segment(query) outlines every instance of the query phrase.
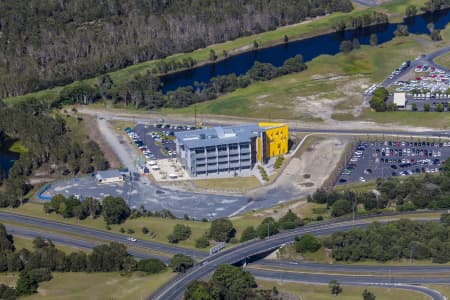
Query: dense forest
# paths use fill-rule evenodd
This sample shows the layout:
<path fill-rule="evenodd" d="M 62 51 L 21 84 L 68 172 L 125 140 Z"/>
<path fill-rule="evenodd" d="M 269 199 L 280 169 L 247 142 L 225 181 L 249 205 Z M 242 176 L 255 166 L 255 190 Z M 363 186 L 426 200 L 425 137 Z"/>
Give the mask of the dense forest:
<path fill-rule="evenodd" d="M 355 228 L 348 232 L 339 232 L 333 233 L 331 237 L 324 240 L 324 246 L 331 249 L 333 258 L 339 261 L 359 261 L 367 259 L 373 259 L 379 261 L 383 261 L 405 259 L 431 259 L 436 263 L 447 263 L 450 259 L 450 244 L 448 240 L 450 232 L 450 218 L 448 214 L 444 214 L 441 218 L 442 224 L 434 222 L 421 222 L 406 220 L 402 220 L 389 223 L 372 223 L 365 229 Z"/>
<path fill-rule="evenodd" d="M 309 17 L 313 17 L 337 11 L 352 11 L 351 0 L 232 0 L 228 1 L 206 0 L 166 0 L 162 1 L 150 0 L 81 0 L 77 1 L 57 0 L 33 0 L 27 1 L 5 0 L 0 2 L 0 98 L 18 95 L 56 85 L 60 85 L 147 60 L 164 57 L 170 54 L 189 51 L 242 36 L 274 29 L 278 26 L 299 22 Z"/>
<path fill-rule="evenodd" d="M 394 208 L 400 211 L 406 211 L 420 209 L 445 209 L 450 208 L 450 160 L 446 160 L 443 169 L 441 173 L 432 175 L 427 173 L 423 176 L 409 176 L 405 178 L 392 177 L 387 179 L 377 179 L 375 191 L 356 192 L 352 190 L 340 191 L 328 191 L 320 189 L 313 193 L 307 200 L 311 202 L 327 204 L 331 211 L 332 217 L 338 217 L 352 212 L 354 206 L 356 211 L 359 206 L 363 206 L 366 211 L 374 211 L 389 208 Z"/>
<path fill-rule="evenodd" d="M 8 178 L 0 181 L 0 207 L 17 206 L 24 200 L 24 195 L 29 191 L 28 177 L 36 170 L 45 165 L 49 167 L 45 169 L 49 174 L 56 173 L 60 175 L 87 173 L 108 168 L 108 162 L 104 159 L 103 154 L 97 143 L 88 140 L 84 141 L 75 141 L 66 125 L 65 121 L 59 114 L 53 115 L 36 113 L 32 114 L 17 108 L 10 108 L 0 102 L 0 140 L 9 139 L 19 140 L 26 149 L 20 156 L 9 171 Z"/>

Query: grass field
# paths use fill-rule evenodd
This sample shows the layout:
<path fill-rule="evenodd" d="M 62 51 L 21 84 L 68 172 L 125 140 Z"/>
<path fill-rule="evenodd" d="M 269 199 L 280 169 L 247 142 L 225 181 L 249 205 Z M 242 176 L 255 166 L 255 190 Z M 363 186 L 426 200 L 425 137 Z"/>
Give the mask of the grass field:
<path fill-rule="evenodd" d="M 52 272 L 53 279 L 47 282 L 43 282 L 39 284 L 38 294 L 22 297 L 19 299 L 47 299 L 51 300 L 70 299 L 88 299 L 92 300 L 99 299 L 145 299 L 160 286 L 176 275 L 170 271 L 159 274 L 146 275 L 139 273 L 134 273 L 130 275 L 123 276 L 116 272 L 110 273 L 86 273 L 82 272 L 76 273 L 64 273 Z M 0 283 L 4 283 L 13 287 L 18 276 L 14 274 L 0 274 Z"/>
<path fill-rule="evenodd" d="M 440 65 L 445 67 L 450 68 L 450 53 L 447 53 L 435 59 L 435 62 Z"/>
<path fill-rule="evenodd" d="M 331 31 L 334 20 L 344 17 L 360 15 L 368 11 L 378 10 L 386 12 L 390 14 L 391 21 L 399 21 L 404 14 L 405 7 L 410 4 L 416 4 L 421 7 L 421 1 L 417 0 L 395 0 L 390 3 L 385 3 L 378 7 L 374 8 L 366 8 L 356 5 L 354 11 L 348 14 L 340 13 L 335 13 L 327 16 L 288 26 L 282 27 L 272 31 L 240 38 L 230 41 L 214 45 L 188 53 L 183 53 L 172 55 L 163 60 L 181 60 L 187 57 L 191 57 L 198 61 L 199 64 L 208 63 L 210 49 L 214 49 L 220 60 L 223 59 L 222 54 L 225 49 L 230 54 L 238 53 L 245 49 L 250 49 L 255 40 L 260 44 L 260 48 L 269 46 L 283 42 L 283 38 L 286 34 L 291 40 L 308 37 Z M 120 83 L 128 80 L 131 76 L 144 73 L 153 68 L 161 60 L 154 60 L 141 63 L 109 73 L 115 83 Z M 9 104 L 24 100 L 31 96 L 40 99 L 44 99 L 49 102 L 56 100 L 62 87 L 51 88 L 22 96 L 4 99 Z M 96 79 L 92 78 L 83 81 L 93 85 Z"/>
<path fill-rule="evenodd" d="M 357 300 L 362 299 L 362 293 L 365 288 L 361 287 L 342 286 L 343 292 L 337 296 L 332 295 L 327 285 L 315 285 L 296 283 L 264 281 L 262 280 L 257 280 L 258 286 L 264 289 L 272 289 L 273 286 L 276 286 L 279 292 L 285 292 L 301 297 L 301 300 L 329 300 L 334 299 Z M 376 295 L 376 299 L 386 300 L 412 299 L 417 300 L 429 300 L 430 298 L 422 294 L 415 292 L 405 290 L 397 289 L 370 287 L 367 289 Z"/>
<path fill-rule="evenodd" d="M 243 192 L 259 187 L 261 184 L 259 180 L 254 176 L 249 177 L 227 178 L 213 178 L 209 179 L 191 180 L 192 184 L 198 188 L 202 189 L 211 190 L 223 190 L 228 191 Z"/>

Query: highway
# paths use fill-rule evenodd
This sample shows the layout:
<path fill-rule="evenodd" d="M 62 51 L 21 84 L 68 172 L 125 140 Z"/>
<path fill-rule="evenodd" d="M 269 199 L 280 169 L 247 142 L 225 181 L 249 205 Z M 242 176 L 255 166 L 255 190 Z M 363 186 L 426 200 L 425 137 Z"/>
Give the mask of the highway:
<path fill-rule="evenodd" d="M 421 265 L 390 266 L 389 264 L 371 265 L 357 265 L 335 264 L 324 264 L 308 262 L 303 262 L 280 260 L 263 259 L 248 265 L 250 266 L 274 269 L 281 269 L 291 271 L 296 271 L 329 272 L 360 273 L 373 274 L 378 273 L 393 274 L 397 273 L 404 274 L 423 274 L 450 273 L 450 266 L 448 265 L 420 266 Z"/>
<path fill-rule="evenodd" d="M 328 235 L 334 232 L 349 230 L 355 227 L 363 228 L 369 224 L 371 220 L 361 218 L 354 221 L 342 220 L 335 220 L 309 225 L 262 240 L 254 240 L 241 244 L 212 256 L 208 256 L 203 252 L 145 241 L 139 241 L 135 243 L 128 241 L 125 236 L 104 231 L 25 216 L 0 212 L 0 219 L 16 223 L 34 225 L 44 229 L 49 229 L 63 232 L 74 233 L 81 236 L 86 236 L 101 241 L 114 241 L 149 250 L 155 250 L 171 254 L 178 253 L 196 253 L 196 257 L 205 258 L 187 273 L 179 275 L 162 287 L 153 295 L 151 299 L 178 299 L 183 293 L 188 284 L 194 280 L 203 278 L 214 271 L 218 265 L 226 263 L 237 263 L 245 261 L 247 258 L 273 250 L 291 242 L 295 236 L 310 233 L 316 235 Z M 96 247 L 96 243 L 75 238 L 62 236 L 56 233 L 48 233 L 32 229 L 26 229 L 13 225 L 6 225 L 10 233 L 28 237 L 41 236 L 52 240 L 57 243 L 75 247 L 88 248 Z M 336 272 L 342 272 L 346 271 L 357 272 L 362 271 L 361 267 L 366 268 L 366 272 L 382 272 L 386 271 L 377 266 L 330 266 L 324 265 L 318 266 L 303 264 L 303 268 L 314 268 L 318 267 Z M 421 279 L 396 281 L 403 284 L 424 283 L 442 283 L 442 280 L 427 277 L 426 281 Z M 304 274 L 302 278 L 294 269 L 291 273 L 283 270 L 283 274 L 290 273 L 289 277 L 281 277 L 285 280 L 300 280 L 305 281 L 305 277 L 319 279 Z M 255 273 L 256 277 L 267 278 L 274 276 L 280 279 L 280 272 L 273 270 L 263 270 L 267 273 Z M 341 283 L 363 285 L 363 280 L 353 280 L 353 276 L 338 279 Z M 386 284 L 386 280 L 375 277 L 371 277 L 371 284 Z M 130 254 L 140 258 L 155 257 L 130 250 Z M 388 269 L 388 272 L 395 273 L 405 272 L 405 267 Z M 425 273 L 418 269 L 411 267 L 408 272 L 413 273 Z M 447 272 L 442 266 L 438 266 L 436 270 Z M 259 264 L 270 264 L 269 262 L 263 261 Z M 157 257 L 161 259 L 167 262 L 167 258 Z M 324 277 L 318 283 L 328 279 Z M 296 268 L 291 266 L 288 270 Z M 433 268 L 429 267 L 431 273 Z"/>
<path fill-rule="evenodd" d="M 82 239 L 78 239 L 71 237 L 55 233 L 51 233 L 44 231 L 39 230 L 35 230 L 27 228 L 5 224 L 8 234 L 12 234 L 13 236 L 17 236 L 34 239 L 35 237 L 40 237 L 51 240 L 53 243 L 75 248 L 84 249 L 92 249 L 97 246 L 101 244 L 101 242 L 96 243 L 94 242 Z M 136 251 L 132 249 L 128 249 L 128 253 L 138 259 L 156 258 L 168 264 L 170 258 L 153 254 L 148 254 Z"/>
<path fill-rule="evenodd" d="M 202 251 L 192 250 L 170 245 L 167 245 L 155 242 L 143 240 L 138 240 L 135 242 L 129 241 L 126 236 L 110 232 L 88 228 L 88 227 L 73 225 L 65 223 L 38 218 L 5 212 L 0 212 L 0 221 L 12 222 L 16 224 L 23 224 L 50 230 L 70 233 L 80 236 L 84 236 L 107 242 L 112 241 L 121 243 L 130 246 L 137 247 L 168 254 L 173 255 L 178 253 L 193 257 L 201 258 L 206 256 L 206 253 Z"/>
<path fill-rule="evenodd" d="M 166 284 L 153 294 L 150 299 L 160 300 L 165 299 L 177 299 L 181 297 L 188 284 L 194 280 L 206 277 L 210 273 L 214 271 L 220 264 L 226 264 L 242 262 L 249 257 L 268 252 L 292 241 L 295 236 L 310 233 L 316 235 L 328 235 L 336 231 L 350 230 L 355 227 L 364 227 L 369 223 L 365 220 L 362 219 L 353 221 L 345 221 L 334 223 L 324 223 L 307 226 L 291 231 L 280 234 L 264 240 L 256 240 L 242 244 L 205 259 L 199 264 L 184 274 L 175 278 Z M 378 282 L 371 277 L 371 282 L 376 283 L 385 283 L 383 279 Z M 440 280 L 430 280 L 434 283 L 440 283 Z"/>
<path fill-rule="evenodd" d="M 320 285 L 326 285 L 332 280 L 337 280 L 341 285 L 358 286 L 373 286 L 387 288 L 397 288 L 416 291 L 428 295 L 434 300 L 447 300 L 447 298 L 437 291 L 432 289 L 421 286 L 421 284 L 446 285 L 450 284 L 450 278 L 446 277 L 432 277 L 414 278 L 410 277 L 400 278 L 396 278 L 388 276 L 356 276 L 336 274 L 331 275 L 327 274 L 294 273 L 290 272 L 271 270 L 263 270 L 250 268 L 248 269 L 256 278 L 271 281 L 286 281 Z"/>

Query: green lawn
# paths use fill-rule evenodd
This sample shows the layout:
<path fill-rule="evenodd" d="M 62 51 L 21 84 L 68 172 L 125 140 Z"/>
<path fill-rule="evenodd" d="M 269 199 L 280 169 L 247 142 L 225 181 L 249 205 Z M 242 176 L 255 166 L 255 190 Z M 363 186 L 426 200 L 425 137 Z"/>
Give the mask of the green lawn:
<path fill-rule="evenodd" d="M 262 280 L 257 280 L 258 286 L 264 289 L 272 289 L 273 286 L 276 286 L 279 292 L 285 292 L 301 297 L 301 300 L 330 300 L 334 299 L 357 300 L 362 299 L 362 293 L 365 288 L 361 287 L 342 286 L 343 292 L 337 296 L 332 295 L 327 285 L 315 285 L 296 283 L 266 281 Z M 398 289 L 368 287 L 367 289 L 376 295 L 376 299 L 385 300 L 413 299 L 416 300 L 429 300 L 429 297 L 420 293 Z"/>
<path fill-rule="evenodd" d="M 176 275 L 170 271 L 159 274 L 145 275 L 137 272 L 130 275 L 123 276 L 116 272 L 110 273 L 86 273 L 82 272 L 72 273 L 64 273 L 52 272 L 53 279 L 47 282 L 40 283 L 38 293 L 30 296 L 22 297 L 20 299 L 46 299 L 50 300 L 73 299 L 145 299 L 159 287 Z M 16 274 L 0 274 L 0 283 L 5 283 L 13 287 L 17 278 Z"/>
<path fill-rule="evenodd" d="M 450 68 L 450 53 L 447 53 L 435 59 L 435 61 L 436 63 L 445 67 Z"/>
<path fill-rule="evenodd" d="M 191 183 L 198 188 L 202 189 L 211 190 L 219 190 L 239 192 L 243 192 L 259 187 L 261 184 L 259 180 L 254 176 L 248 177 L 216 178 L 206 179 L 192 180 Z"/>

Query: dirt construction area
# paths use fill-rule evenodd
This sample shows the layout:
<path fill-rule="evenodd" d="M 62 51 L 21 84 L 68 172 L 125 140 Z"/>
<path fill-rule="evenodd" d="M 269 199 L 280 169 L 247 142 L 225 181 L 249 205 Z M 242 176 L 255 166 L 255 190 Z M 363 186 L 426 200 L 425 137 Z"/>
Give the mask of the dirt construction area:
<path fill-rule="evenodd" d="M 277 194 L 281 200 L 288 195 L 289 199 L 306 197 L 307 195 L 312 193 L 321 186 L 328 177 L 331 172 L 336 166 L 348 142 L 344 139 L 336 138 L 309 137 L 298 151 L 292 158 L 281 174 L 274 183 L 266 187 L 260 188 L 252 192 L 252 197 L 256 199 L 263 197 Z"/>

